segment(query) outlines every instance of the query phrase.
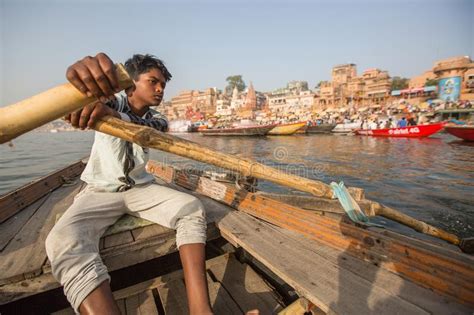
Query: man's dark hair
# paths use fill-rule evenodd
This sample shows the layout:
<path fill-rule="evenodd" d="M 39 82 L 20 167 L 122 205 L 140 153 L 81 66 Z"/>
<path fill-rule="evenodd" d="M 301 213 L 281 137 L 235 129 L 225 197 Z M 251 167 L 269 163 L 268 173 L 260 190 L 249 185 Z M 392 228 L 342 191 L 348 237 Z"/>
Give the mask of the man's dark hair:
<path fill-rule="evenodd" d="M 164 77 L 167 83 L 173 77 L 164 64 L 163 61 L 152 55 L 148 54 L 143 55 L 141 54 L 135 54 L 129 59 L 125 63 L 125 67 L 130 76 L 135 80 L 137 80 L 140 74 L 146 73 L 152 69 L 156 69 L 160 70 Z"/>

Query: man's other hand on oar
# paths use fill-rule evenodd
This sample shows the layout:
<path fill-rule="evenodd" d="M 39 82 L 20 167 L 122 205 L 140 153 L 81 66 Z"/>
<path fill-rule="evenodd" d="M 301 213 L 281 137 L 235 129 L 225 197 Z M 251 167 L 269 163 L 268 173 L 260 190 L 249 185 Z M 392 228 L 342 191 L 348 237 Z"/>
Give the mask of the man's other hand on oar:
<path fill-rule="evenodd" d="M 82 109 L 78 111 L 72 113 L 64 117 L 64 120 L 70 122 L 73 127 L 78 128 L 84 129 L 88 127 L 93 128 L 94 124 L 104 116 L 113 116 L 119 118 L 121 118 L 120 114 L 115 110 L 108 106 L 100 102 L 96 102 L 86 106 Z"/>

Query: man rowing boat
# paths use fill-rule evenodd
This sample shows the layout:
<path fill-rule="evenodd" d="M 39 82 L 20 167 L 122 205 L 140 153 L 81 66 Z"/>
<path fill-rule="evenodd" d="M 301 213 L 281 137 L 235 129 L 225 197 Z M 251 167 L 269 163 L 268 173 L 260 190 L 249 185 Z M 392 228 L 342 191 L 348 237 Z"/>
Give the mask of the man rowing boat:
<path fill-rule="evenodd" d="M 64 292 L 75 311 L 85 314 L 120 314 L 119 310 L 114 300 L 109 283 L 110 277 L 99 253 L 99 240 L 107 228 L 124 214 L 130 214 L 159 224 L 177 231 L 176 239 L 184 272 L 190 314 L 211 314 L 205 271 L 206 220 L 203 205 L 196 197 L 156 184 L 153 177 L 145 171 L 145 165 L 148 160 L 148 149 L 112 136 L 96 132 L 89 161 L 81 177 L 88 186 L 77 195 L 74 202 L 55 225 L 46 240 L 46 250 L 51 263 L 53 275 L 64 287 Z M 123 93 L 113 94 L 119 89 L 113 63 L 106 54 L 100 53 L 94 57 L 86 57 L 68 68 L 66 76 L 77 89 L 88 96 L 94 96 L 99 100 L 66 117 L 73 126 L 83 129 L 94 126 L 96 121 L 107 114 L 123 120 L 165 131 L 169 128 L 166 118 L 150 107 L 160 105 L 167 82 L 172 78 L 162 60 L 150 55 L 135 55 L 126 61 L 125 66 L 136 85 Z"/>

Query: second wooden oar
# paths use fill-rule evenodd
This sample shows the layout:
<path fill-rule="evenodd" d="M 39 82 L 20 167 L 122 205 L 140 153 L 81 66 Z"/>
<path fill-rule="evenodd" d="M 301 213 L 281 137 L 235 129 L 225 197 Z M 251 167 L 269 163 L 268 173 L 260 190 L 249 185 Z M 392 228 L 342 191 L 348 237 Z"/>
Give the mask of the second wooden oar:
<path fill-rule="evenodd" d="M 151 128 L 129 123 L 113 117 L 105 117 L 96 124 L 95 129 L 101 132 L 121 138 L 144 147 L 153 148 L 234 171 L 244 175 L 254 177 L 309 193 L 319 197 L 333 199 L 332 189 L 324 183 L 279 171 L 273 168 L 249 159 L 242 158 L 216 151 L 199 144 L 161 132 Z M 461 239 L 455 235 L 422 222 L 391 208 L 374 201 L 368 200 L 370 208 L 369 216 L 379 215 L 403 224 L 425 234 L 439 238 L 458 246 L 465 252 L 472 253 L 474 248 L 474 239 Z"/>

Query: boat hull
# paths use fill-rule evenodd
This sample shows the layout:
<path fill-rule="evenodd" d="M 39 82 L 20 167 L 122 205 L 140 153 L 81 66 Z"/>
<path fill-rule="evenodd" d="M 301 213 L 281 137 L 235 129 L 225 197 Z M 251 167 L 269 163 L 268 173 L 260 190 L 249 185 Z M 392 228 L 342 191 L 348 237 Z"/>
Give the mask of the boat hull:
<path fill-rule="evenodd" d="M 336 124 L 322 124 L 320 125 L 308 126 L 306 129 L 306 133 L 316 134 L 319 133 L 329 133 L 335 128 Z"/>
<path fill-rule="evenodd" d="M 372 130 L 366 129 L 361 129 L 354 131 L 358 135 L 366 136 L 385 137 L 395 137 L 412 138 L 427 137 L 432 135 L 438 132 L 443 129 L 445 123 L 434 123 L 436 124 L 422 125 L 410 126 L 402 128 L 398 128 L 376 129 Z"/>
<path fill-rule="evenodd" d="M 268 135 L 291 135 L 295 133 L 306 125 L 306 122 L 300 122 L 296 123 L 279 125 L 275 127 L 268 132 Z"/>
<path fill-rule="evenodd" d="M 213 129 L 207 129 L 199 131 L 201 135 L 208 136 L 262 136 L 266 135 L 269 131 L 275 127 L 275 125 L 270 125 L 268 126 L 242 127 L 238 128 Z"/>
<path fill-rule="evenodd" d="M 341 124 L 337 124 L 331 131 L 333 133 L 345 134 L 353 132 L 355 130 L 360 127 L 360 123 L 339 123 Z"/>
<path fill-rule="evenodd" d="M 466 141 L 474 141 L 474 126 L 468 126 L 470 127 L 464 126 L 446 126 L 445 129 L 448 133 L 454 136 L 462 139 Z"/>

